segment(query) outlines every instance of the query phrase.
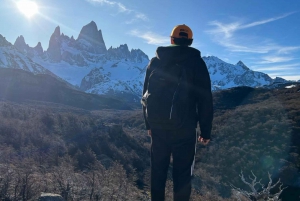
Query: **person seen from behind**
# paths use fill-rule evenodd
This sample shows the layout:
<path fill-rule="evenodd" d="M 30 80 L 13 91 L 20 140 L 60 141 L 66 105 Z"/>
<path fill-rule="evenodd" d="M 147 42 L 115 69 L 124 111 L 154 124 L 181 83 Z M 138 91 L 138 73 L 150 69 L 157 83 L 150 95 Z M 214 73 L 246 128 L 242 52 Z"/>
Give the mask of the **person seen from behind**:
<path fill-rule="evenodd" d="M 171 155 L 173 160 L 173 168 L 172 172 L 174 201 L 188 201 L 191 193 L 191 180 L 194 165 L 197 140 L 206 146 L 210 142 L 213 114 L 213 107 L 210 77 L 205 63 L 201 57 L 200 51 L 194 48 L 190 47 L 193 41 L 193 34 L 191 29 L 184 24 L 175 26 L 171 33 L 171 45 L 164 47 L 158 47 L 156 51 L 156 56 L 152 58 L 147 67 L 143 90 L 142 104 L 146 128 L 151 139 L 151 201 L 161 201 L 165 200 L 165 188 L 170 160 Z M 197 137 L 196 127 L 199 123 L 201 134 Z"/>

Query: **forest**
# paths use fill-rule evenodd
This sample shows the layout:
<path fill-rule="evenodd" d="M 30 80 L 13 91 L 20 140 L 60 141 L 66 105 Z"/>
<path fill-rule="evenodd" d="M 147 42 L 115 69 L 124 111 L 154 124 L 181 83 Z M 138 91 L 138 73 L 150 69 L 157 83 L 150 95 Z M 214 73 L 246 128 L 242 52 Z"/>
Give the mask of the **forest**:
<path fill-rule="evenodd" d="M 146 133 L 141 108 L 120 110 L 114 109 L 103 109 L 99 110 L 80 108 L 62 104 L 38 101 L 26 101 L 18 102 L 4 100 L 0 101 L 0 200 L 10 201 L 15 200 L 37 200 L 41 192 L 58 193 L 66 200 L 149 200 L 149 178 L 150 156 L 149 151 L 151 140 Z M 279 180 L 284 188 L 281 197 L 283 201 L 300 200 L 300 89 L 300 85 L 292 88 L 266 89 L 256 89 L 248 87 L 238 87 L 214 93 L 214 117 L 211 143 L 207 146 L 197 145 L 195 173 L 193 177 L 193 191 L 191 200 L 237 200 L 233 186 L 251 192 L 250 188 L 242 180 L 242 174 L 249 183 L 254 174 L 266 186 L 271 179 L 274 184 Z M 171 166 L 166 193 L 167 200 L 172 200 Z M 270 191 L 274 194 L 280 190 L 279 184 Z M 261 191 L 262 187 L 258 185 L 257 190 Z M 245 197 L 239 200 L 247 200 Z"/>

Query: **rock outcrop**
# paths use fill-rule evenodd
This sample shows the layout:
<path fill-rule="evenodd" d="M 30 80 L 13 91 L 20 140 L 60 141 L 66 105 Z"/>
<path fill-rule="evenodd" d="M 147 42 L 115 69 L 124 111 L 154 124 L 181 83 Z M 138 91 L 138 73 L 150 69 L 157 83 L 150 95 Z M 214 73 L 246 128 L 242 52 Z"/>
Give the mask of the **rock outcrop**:
<path fill-rule="evenodd" d="M 42 193 L 38 200 L 39 201 L 65 201 L 62 196 L 58 195 L 59 194 L 46 193 Z"/>

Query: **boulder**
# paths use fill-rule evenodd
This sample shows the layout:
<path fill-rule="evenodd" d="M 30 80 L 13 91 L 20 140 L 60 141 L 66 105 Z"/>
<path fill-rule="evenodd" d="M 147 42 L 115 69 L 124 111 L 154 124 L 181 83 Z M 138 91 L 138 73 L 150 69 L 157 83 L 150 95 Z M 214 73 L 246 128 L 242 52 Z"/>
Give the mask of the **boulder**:
<path fill-rule="evenodd" d="M 64 199 L 62 198 L 63 197 L 57 194 L 47 193 L 42 193 L 38 200 L 39 201 L 64 201 Z"/>

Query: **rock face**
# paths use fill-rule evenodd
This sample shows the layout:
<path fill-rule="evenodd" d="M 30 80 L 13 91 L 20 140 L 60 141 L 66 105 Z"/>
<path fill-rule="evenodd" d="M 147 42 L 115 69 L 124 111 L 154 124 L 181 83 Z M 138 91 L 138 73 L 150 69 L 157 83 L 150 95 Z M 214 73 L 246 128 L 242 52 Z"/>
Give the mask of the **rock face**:
<path fill-rule="evenodd" d="M 33 49 L 37 54 L 38 56 L 42 56 L 43 52 L 43 50 L 42 46 L 40 42 L 38 42 L 38 43 Z"/>
<path fill-rule="evenodd" d="M 117 59 L 130 58 L 130 54 L 131 54 L 128 48 L 127 44 L 123 44 L 125 45 L 120 45 L 119 47 L 115 48 L 110 47 L 108 50 L 108 58 L 113 59 Z"/>
<path fill-rule="evenodd" d="M 56 75 L 36 62 L 35 63 L 32 59 L 35 55 L 35 51 L 33 50 L 34 48 L 29 47 L 25 42 L 24 38 L 21 36 L 16 40 L 15 45 L 13 45 L 7 41 L 6 40 L 5 38 L 0 35 L 0 68 L 7 68 L 20 69 L 31 72 L 35 74 L 48 74 L 57 77 Z"/>
<path fill-rule="evenodd" d="M 98 30 L 96 23 L 93 21 L 83 27 L 78 37 L 77 42 L 77 48 L 85 50 L 91 53 L 98 54 L 105 54 L 107 50 L 103 39 L 101 30 Z"/>
<path fill-rule="evenodd" d="M 25 42 L 25 40 L 23 36 L 22 35 L 18 37 L 15 42 L 14 45 L 16 48 L 22 51 L 29 49 L 29 47 Z"/>
<path fill-rule="evenodd" d="M 138 63 L 142 63 L 145 60 L 149 60 L 148 56 L 143 52 L 139 49 L 132 49 L 130 52 L 126 43 L 116 48 L 114 48 L 110 47 L 107 52 L 106 58 L 110 60 L 118 60 L 123 59 L 128 60 L 132 62 Z"/>
<path fill-rule="evenodd" d="M 62 198 L 63 197 L 57 194 L 47 193 L 46 193 L 42 193 L 38 200 L 39 201 L 66 201 Z"/>
<path fill-rule="evenodd" d="M 0 47 L 6 47 L 11 46 L 11 43 L 8 42 L 5 38 L 6 37 L 3 37 L 0 33 Z"/>
<path fill-rule="evenodd" d="M 61 41 L 60 32 L 60 28 L 58 25 L 55 30 L 53 34 L 52 34 L 49 42 L 49 46 L 47 50 L 47 51 L 50 61 L 56 62 L 60 62 L 61 60 Z"/>
<path fill-rule="evenodd" d="M 29 47 L 28 43 L 27 45 L 24 38 L 21 34 L 16 40 L 14 44 L 14 47 L 24 54 L 30 58 L 33 58 L 35 54 L 36 55 L 42 56 L 43 52 L 43 49 L 40 42 L 38 43 L 36 47 Z"/>

